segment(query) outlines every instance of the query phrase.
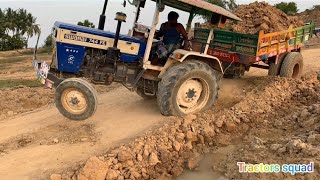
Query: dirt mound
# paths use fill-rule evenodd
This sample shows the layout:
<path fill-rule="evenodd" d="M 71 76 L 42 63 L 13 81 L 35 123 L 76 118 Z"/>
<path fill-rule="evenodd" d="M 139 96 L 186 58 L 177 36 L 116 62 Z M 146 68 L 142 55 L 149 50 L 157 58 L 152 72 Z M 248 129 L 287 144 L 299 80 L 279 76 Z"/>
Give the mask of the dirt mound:
<path fill-rule="evenodd" d="M 318 37 L 317 37 L 314 35 L 309 41 L 305 42 L 305 47 L 308 48 L 319 48 L 320 46 L 320 36 Z"/>
<path fill-rule="evenodd" d="M 53 102 L 53 91 L 49 89 L 44 89 L 43 87 L 33 88 L 21 86 L 15 88 L 5 89 L 0 90 L 0 119 L 2 119 L 16 115 L 16 114 L 25 112 L 33 110 L 40 107 L 44 106 Z"/>
<path fill-rule="evenodd" d="M 235 10 L 234 14 L 241 18 L 243 21 L 236 24 L 229 23 L 230 29 L 233 31 L 250 34 L 257 34 L 260 30 L 264 30 L 265 33 L 274 32 L 288 29 L 291 24 L 294 27 L 298 27 L 304 25 L 304 23 L 296 17 L 291 17 L 286 15 L 285 13 L 271 5 L 265 2 L 255 2 L 247 5 L 241 5 Z"/>
<path fill-rule="evenodd" d="M 313 173 L 298 173 L 294 175 L 294 179 L 315 179 L 319 176 L 320 148 L 320 97 L 320 86 L 315 74 L 302 81 L 292 81 L 280 83 L 271 89 L 267 88 L 267 94 L 261 94 L 268 97 L 262 97 L 254 102 L 258 102 L 254 109 L 248 111 L 246 108 L 242 108 L 243 103 L 239 103 L 234 109 L 237 114 L 243 114 L 239 117 L 245 119 L 249 122 L 239 126 L 236 136 L 241 137 L 241 142 L 235 138 L 231 138 L 234 144 L 232 150 L 219 162 L 212 161 L 213 170 L 224 173 L 230 179 L 289 179 L 293 177 L 291 173 L 249 173 L 239 173 L 239 168 L 235 162 L 242 162 L 254 164 L 264 163 L 265 164 L 280 164 L 280 166 L 286 164 L 308 164 L 313 161 L 315 166 Z"/>
<path fill-rule="evenodd" d="M 310 23 L 308 22 L 314 21 L 316 26 L 320 26 L 320 6 L 318 6 L 320 5 L 316 6 L 310 10 L 308 9 L 301 13 L 299 13 L 299 18 L 303 20 L 306 23 Z"/>
<path fill-rule="evenodd" d="M 190 115 L 182 119 L 178 118 L 172 118 L 173 122 L 134 140 L 131 144 L 124 145 L 109 151 L 105 155 L 90 158 L 84 166 L 78 170 L 62 173 L 62 177 L 66 179 L 130 179 L 162 179 L 175 177 L 180 175 L 184 169 L 195 169 L 203 154 L 210 152 L 210 150 L 229 145 L 236 139 L 247 141 L 250 145 L 245 144 L 242 150 L 236 149 L 236 153 L 228 155 L 227 162 L 215 161 L 220 165 L 212 167 L 216 171 L 221 171 L 230 179 L 248 178 L 248 174 L 237 173 L 237 160 L 245 162 L 272 161 L 272 157 L 277 156 L 284 161 L 291 162 L 298 158 L 306 161 L 311 159 L 318 164 L 320 152 L 316 150 L 320 145 L 318 140 L 319 128 L 320 100 L 320 88 L 316 73 L 301 80 L 290 80 L 282 78 L 263 77 L 265 81 L 270 82 L 266 87 L 259 87 L 248 94 L 247 98 L 233 107 L 214 113 L 210 111 L 196 115 Z M 289 131 L 291 136 L 284 136 L 276 141 L 261 139 L 268 135 L 272 136 L 274 126 L 281 130 Z M 266 174 L 254 174 L 248 179 L 264 178 Z M 251 152 L 260 153 L 262 148 L 264 151 L 263 158 L 259 159 L 262 155 L 253 156 Z M 256 131 L 247 138 L 241 139 L 250 130 Z M 296 138 L 300 138 L 297 142 L 290 142 Z M 280 173 L 275 176 L 288 177 Z M 307 152 L 301 157 L 299 152 Z M 290 157 L 285 158 L 286 153 L 290 153 Z M 276 120 L 284 118 L 282 122 Z M 261 137 L 259 133 L 266 133 Z M 279 151 L 278 154 L 270 150 Z M 312 174 L 310 178 L 316 178 Z M 302 130 L 296 131 L 298 127 Z M 306 149 L 301 151 L 302 147 Z M 302 144 L 306 142 L 310 144 Z"/>

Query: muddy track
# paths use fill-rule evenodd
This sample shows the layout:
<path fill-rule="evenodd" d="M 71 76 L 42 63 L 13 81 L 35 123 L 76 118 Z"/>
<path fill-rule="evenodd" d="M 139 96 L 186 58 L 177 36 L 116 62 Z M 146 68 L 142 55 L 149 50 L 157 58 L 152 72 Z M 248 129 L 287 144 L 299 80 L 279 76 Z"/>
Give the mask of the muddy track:
<path fill-rule="evenodd" d="M 155 102 L 151 101 L 148 102 L 144 101 L 134 93 L 122 88 L 116 90 L 100 96 L 99 101 L 99 108 L 95 116 L 86 121 L 80 122 L 76 122 L 65 119 L 61 116 L 53 105 L 9 119 L 4 120 L 0 122 L 1 133 L 0 142 L 1 161 L 4 162 L 0 166 L 0 176 L 9 175 L 17 175 L 26 176 L 35 173 L 43 172 L 48 169 L 54 169 L 68 166 L 79 161 L 84 160 L 93 154 L 102 152 L 113 146 L 123 142 L 127 139 L 134 137 L 145 130 L 162 123 L 165 118 L 160 115 L 156 107 Z"/>
<path fill-rule="evenodd" d="M 97 113 L 91 118 L 86 121 L 78 122 L 68 120 L 62 117 L 52 104 L 33 111 L 17 115 L 11 118 L 0 120 L 0 162 L 0 177 L 8 178 L 19 177 L 28 177 L 45 179 L 50 172 L 57 171 L 57 172 L 67 168 L 80 166 L 86 159 L 93 155 L 100 155 L 112 148 L 128 142 L 134 138 L 151 130 L 170 122 L 171 120 L 161 115 L 154 100 L 148 101 L 143 100 L 133 92 L 129 91 L 123 87 L 117 87 L 109 92 L 99 95 L 99 104 Z M 244 78 L 232 80 L 228 79 L 223 80 L 216 108 L 216 112 L 225 108 L 230 108 L 245 98 L 248 98 L 246 94 L 257 89 L 262 89 L 270 82 L 262 80 L 261 76 L 265 76 L 268 72 L 255 69 L 252 69 Z M 306 62 L 305 68 L 315 69 L 320 67 L 320 63 L 315 64 L 314 57 L 320 57 L 320 50 L 309 50 L 304 54 Z"/>
<path fill-rule="evenodd" d="M 318 139 L 320 138 L 319 129 L 320 100 L 319 96 L 320 87 L 316 72 L 301 80 L 294 80 L 290 79 L 265 77 L 260 79 L 269 82 L 267 86 L 258 86 L 247 94 L 246 98 L 232 107 L 223 109 L 215 113 L 210 111 L 188 116 L 183 118 L 174 118 L 172 123 L 163 126 L 154 131 L 136 139 L 128 144 L 115 148 L 98 157 L 92 156 L 84 166 L 75 170 L 60 172 L 65 179 L 110 179 L 172 179 L 182 174 L 185 169 L 196 170 L 199 163 L 205 153 L 215 152 L 209 161 L 213 170 L 217 171 L 216 176 L 212 176 L 206 179 L 286 179 L 293 176 L 289 173 L 239 173 L 236 162 L 258 163 L 290 163 L 313 162 L 318 165 L 320 152 Z M 314 174 L 300 174 L 294 177 L 300 179 L 314 179 L 320 174 L 317 165 Z M 205 179 L 199 176 L 192 179 Z M 187 179 L 183 175 L 178 179 Z"/>
<path fill-rule="evenodd" d="M 36 175 L 41 177 L 46 175 L 46 170 L 65 168 L 87 159 L 90 155 L 102 153 L 110 148 L 125 142 L 153 128 L 158 127 L 171 121 L 161 115 L 157 107 L 155 100 L 145 101 L 135 94 L 122 87 L 119 87 L 105 94 L 99 95 L 99 104 L 97 113 L 91 118 L 86 121 L 78 122 L 67 120 L 59 114 L 53 104 L 46 107 L 5 120 L 0 121 L 0 127 L 2 129 L 0 140 L 0 150 L 1 154 L 0 159 L 3 163 L 0 166 L 0 177 L 6 174 L 24 176 L 32 174 L 32 176 Z M 224 93 L 220 94 L 224 101 L 218 101 L 217 106 L 217 110 L 232 106 L 243 98 L 246 91 L 250 91 L 254 86 L 254 82 L 251 86 L 252 78 L 240 80 L 241 84 L 234 80 L 227 80 L 223 83 L 221 88 Z M 45 170 L 40 169 L 39 167 L 45 167 Z M 28 156 L 23 155 L 28 154 Z"/>

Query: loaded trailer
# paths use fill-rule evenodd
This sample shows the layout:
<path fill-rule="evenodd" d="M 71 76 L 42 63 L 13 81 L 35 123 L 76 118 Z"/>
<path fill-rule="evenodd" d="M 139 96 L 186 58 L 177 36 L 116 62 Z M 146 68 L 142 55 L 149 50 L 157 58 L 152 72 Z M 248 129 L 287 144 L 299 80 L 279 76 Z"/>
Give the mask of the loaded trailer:
<path fill-rule="evenodd" d="M 207 37 L 213 34 L 213 38 L 209 43 L 207 54 L 217 57 L 222 62 L 225 73 L 224 75 L 228 77 L 237 78 L 244 75 L 245 71 L 249 71 L 250 67 L 254 67 L 268 69 L 268 74 L 274 76 L 279 76 L 293 78 L 298 78 L 301 76 L 303 68 L 303 58 L 300 52 L 305 42 L 312 38 L 314 31 L 314 23 L 309 23 L 311 24 L 295 28 L 290 27 L 287 30 L 265 34 L 264 31 L 260 31 L 258 35 L 245 34 L 218 29 L 195 28 L 193 44 L 193 50 L 195 51 L 204 52 L 207 41 Z"/>

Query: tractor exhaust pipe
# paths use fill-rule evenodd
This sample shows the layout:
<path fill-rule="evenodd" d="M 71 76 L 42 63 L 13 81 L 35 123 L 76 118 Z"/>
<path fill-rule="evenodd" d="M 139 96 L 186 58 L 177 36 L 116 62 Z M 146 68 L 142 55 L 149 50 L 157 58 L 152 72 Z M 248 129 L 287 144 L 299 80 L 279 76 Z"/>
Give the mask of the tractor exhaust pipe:
<path fill-rule="evenodd" d="M 100 16 L 98 27 L 98 29 L 103 30 L 104 30 L 106 17 L 105 15 L 108 2 L 108 0 L 105 0 L 103 10 L 101 15 Z"/>
<path fill-rule="evenodd" d="M 118 22 L 116 31 L 114 43 L 113 47 L 116 48 L 117 48 L 119 38 L 121 27 L 122 22 L 126 22 L 126 17 L 127 17 L 125 13 L 119 12 L 117 12 L 116 15 L 115 21 L 116 19 Z"/>

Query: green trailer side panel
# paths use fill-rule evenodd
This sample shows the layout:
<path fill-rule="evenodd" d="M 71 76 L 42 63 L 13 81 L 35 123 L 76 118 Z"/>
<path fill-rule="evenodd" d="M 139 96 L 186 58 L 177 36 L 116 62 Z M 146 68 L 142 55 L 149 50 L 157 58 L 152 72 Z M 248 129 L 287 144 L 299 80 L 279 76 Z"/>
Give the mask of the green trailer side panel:
<path fill-rule="evenodd" d="M 258 40 L 258 35 L 251 35 L 239 33 L 228 31 L 216 29 L 214 31 L 214 37 L 210 44 L 210 48 L 229 51 L 232 52 L 246 55 L 255 56 L 257 52 Z M 209 35 L 210 29 L 195 28 L 194 37 L 196 42 L 206 43 Z"/>
<path fill-rule="evenodd" d="M 209 35 L 210 31 L 210 29 L 199 28 L 195 28 L 194 33 L 195 41 L 200 42 L 205 44 L 206 42 L 207 44 L 207 39 Z"/>
<path fill-rule="evenodd" d="M 210 45 L 210 47 L 217 49 L 225 50 L 242 54 L 253 56 L 255 56 L 257 51 L 258 41 L 258 36 L 256 35 L 251 35 L 227 31 L 216 29 L 214 31 L 214 38 Z"/>
<path fill-rule="evenodd" d="M 301 44 L 307 41 L 312 38 L 312 33 L 315 28 L 314 23 L 310 23 L 312 24 L 300 27 L 272 33 L 266 34 L 260 34 L 260 39 L 267 39 L 263 46 L 261 45 L 261 41 L 259 45 L 259 35 L 253 35 L 233 32 L 224 30 L 216 29 L 214 31 L 214 37 L 210 44 L 210 48 L 222 50 L 247 56 L 264 57 L 268 57 L 270 52 L 268 51 L 259 54 L 258 49 L 269 48 L 271 52 L 276 48 L 272 48 L 277 45 L 282 45 L 278 47 L 284 47 L 283 43 L 288 43 L 288 47 L 292 47 L 297 48 L 294 46 L 301 46 Z M 209 35 L 210 29 L 195 28 L 195 35 L 194 37 L 196 42 L 199 42 L 205 45 L 207 41 Z M 266 45 L 266 41 L 267 42 L 271 43 Z M 273 42 L 278 40 L 276 44 Z M 286 39 L 288 35 L 289 39 Z"/>

